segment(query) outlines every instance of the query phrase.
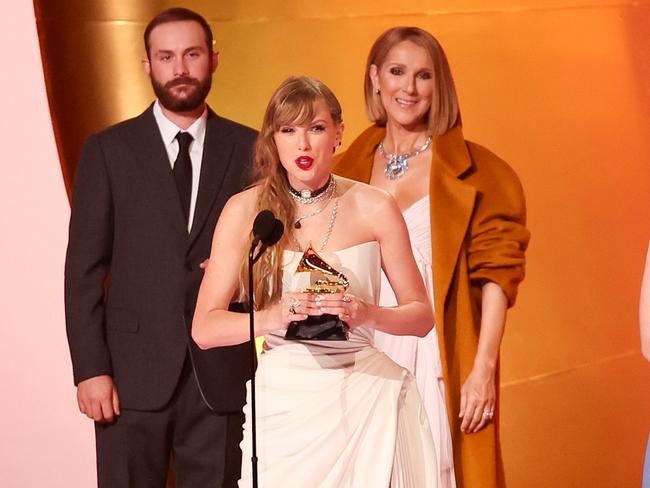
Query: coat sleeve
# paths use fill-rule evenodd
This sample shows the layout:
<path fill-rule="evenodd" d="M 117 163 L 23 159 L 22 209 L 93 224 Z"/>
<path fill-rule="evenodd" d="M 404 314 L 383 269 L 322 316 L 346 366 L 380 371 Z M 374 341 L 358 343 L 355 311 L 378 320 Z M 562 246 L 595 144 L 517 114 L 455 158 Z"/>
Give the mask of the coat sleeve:
<path fill-rule="evenodd" d="M 84 380 L 97 375 L 112 374 L 111 360 L 105 337 L 105 286 L 110 266 L 113 236 L 113 206 L 109 179 L 98 135 L 92 136 L 86 142 L 77 168 L 73 190 L 69 235 L 65 267 L 65 306 L 67 334 L 72 361 L 75 385 Z"/>
<path fill-rule="evenodd" d="M 507 164 L 481 148 L 472 150 L 470 145 L 470 151 L 475 159 L 479 159 L 481 150 L 489 155 L 485 161 L 477 161 L 478 170 L 473 182 L 477 188 L 477 201 L 471 223 L 468 256 L 470 279 L 475 283 L 493 282 L 499 285 L 506 295 L 509 307 L 513 306 L 516 300 L 518 285 L 525 277 L 525 254 L 531 234 L 526 227 L 526 211 L 524 194 L 520 181 L 512 169 Z"/>

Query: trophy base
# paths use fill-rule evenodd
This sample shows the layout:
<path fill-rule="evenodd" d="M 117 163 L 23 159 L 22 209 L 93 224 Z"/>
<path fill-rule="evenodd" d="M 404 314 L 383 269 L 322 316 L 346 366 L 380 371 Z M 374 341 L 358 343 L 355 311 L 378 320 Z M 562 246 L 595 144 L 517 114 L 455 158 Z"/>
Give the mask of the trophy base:
<path fill-rule="evenodd" d="M 325 314 L 318 316 L 309 316 L 306 320 L 300 321 L 292 321 L 289 325 L 284 339 L 291 340 L 310 340 L 333 341 L 343 341 L 348 340 L 348 334 L 349 328 L 347 324 L 340 320 L 338 316 L 329 314 Z"/>

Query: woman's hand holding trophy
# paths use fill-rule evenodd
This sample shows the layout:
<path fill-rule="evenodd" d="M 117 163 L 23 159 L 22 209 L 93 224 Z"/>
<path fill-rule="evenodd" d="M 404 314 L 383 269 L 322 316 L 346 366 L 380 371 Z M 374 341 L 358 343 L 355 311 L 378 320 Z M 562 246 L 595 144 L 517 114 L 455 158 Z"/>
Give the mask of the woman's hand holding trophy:
<path fill-rule="evenodd" d="M 351 330 L 360 325 L 367 325 L 370 313 L 370 305 L 361 300 L 357 297 L 348 293 L 343 294 L 339 293 L 335 294 L 329 294 L 317 295 L 315 299 L 317 306 L 322 314 L 337 315 Z"/>
<path fill-rule="evenodd" d="M 286 316 L 290 321 L 284 338 L 291 340 L 347 340 L 349 329 L 362 324 L 368 316 L 369 306 L 361 301 L 353 295 L 347 293 L 349 282 L 346 276 L 332 267 L 319 256 L 310 246 L 305 252 L 295 272 L 306 272 L 313 275 L 312 285 L 298 293 L 290 293 L 283 295 L 281 302 L 286 304 Z M 301 318 L 295 317 L 301 314 Z"/>

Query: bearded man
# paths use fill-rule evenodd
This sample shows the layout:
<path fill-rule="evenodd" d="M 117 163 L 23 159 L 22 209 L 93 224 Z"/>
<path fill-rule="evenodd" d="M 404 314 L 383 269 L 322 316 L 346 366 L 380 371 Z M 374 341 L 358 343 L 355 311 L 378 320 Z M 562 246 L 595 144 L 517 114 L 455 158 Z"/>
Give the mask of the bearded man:
<path fill-rule="evenodd" d="M 75 177 L 65 275 L 66 323 L 80 411 L 95 421 L 99 487 L 165 487 L 169 463 L 173 464 L 176 488 L 236 486 L 240 467 L 241 411 L 245 398 L 245 382 L 251 375 L 247 345 L 200 351 L 188 334 L 202 272 L 200 264 L 209 257 L 211 239 L 219 214 L 229 197 L 243 188 L 256 134 L 253 130 L 218 116 L 204 103 L 218 62 L 209 25 L 203 17 L 187 9 L 173 8 L 160 13 L 147 25 L 144 35 L 147 58 L 143 63 L 158 99 L 142 114 L 87 138 Z"/>

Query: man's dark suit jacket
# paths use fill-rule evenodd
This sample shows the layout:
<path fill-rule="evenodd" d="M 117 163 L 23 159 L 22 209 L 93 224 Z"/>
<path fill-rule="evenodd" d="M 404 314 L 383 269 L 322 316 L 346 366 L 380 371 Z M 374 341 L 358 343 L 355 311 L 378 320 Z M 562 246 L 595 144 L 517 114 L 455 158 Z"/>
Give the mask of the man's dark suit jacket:
<path fill-rule="evenodd" d="M 90 377 L 106 374 L 113 377 L 123 407 L 138 410 L 157 410 L 170 400 L 180 375 L 189 346 L 196 379 L 207 404 L 218 413 L 240 412 L 245 399 L 245 381 L 252 376 L 248 344 L 202 351 L 189 338 L 189 328 L 203 272 L 198 265 L 209 256 L 212 236 L 220 212 L 230 196 L 243 189 L 256 133 L 251 129 L 220 117 L 209 110 L 198 194 L 193 224 L 189 235 L 168 157 L 151 106 L 142 115 L 116 125 L 90 137 L 85 145 L 75 178 L 69 240 L 65 270 L 65 297 L 67 330 L 72 359 L 75 384 Z"/>

